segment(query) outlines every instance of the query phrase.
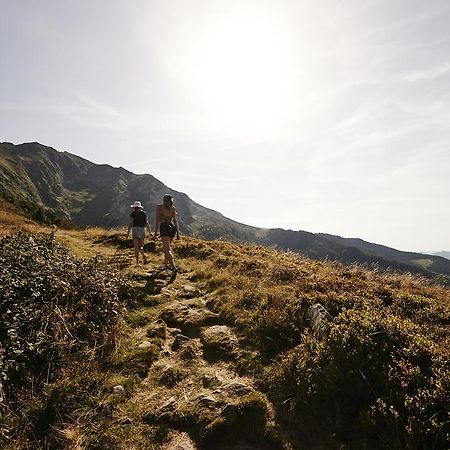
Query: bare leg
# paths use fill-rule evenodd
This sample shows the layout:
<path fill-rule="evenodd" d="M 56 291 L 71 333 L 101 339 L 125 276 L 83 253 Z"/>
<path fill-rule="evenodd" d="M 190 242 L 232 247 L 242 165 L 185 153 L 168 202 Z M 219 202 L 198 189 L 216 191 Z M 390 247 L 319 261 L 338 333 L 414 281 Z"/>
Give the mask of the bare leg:
<path fill-rule="evenodd" d="M 175 266 L 174 265 L 173 258 L 173 254 L 170 246 L 171 240 L 169 237 L 166 236 L 162 237 L 165 264 L 170 266 L 171 267 Z"/>
<path fill-rule="evenodd" d="M 147 263 L 147 259 L 145 255 L 144 249 L 143 248 L 144 240 L 142 239 L 143 240 L 139 240 L 139 251 L 142 256 L 142 258 L 145 265 Z"/>
<path fill-rule="evenodd" d="M 169 243 L 170 253 L 172 257 L 171 262 L 171 268 L 174 269 L 179 269 L 175 266 L 173 252 L 171 248 L 171 244 L 173 240 L 173 237 L 171 237 Z"/>
<path fill-rule="evenodd" d="M 134 248 L 134 252 L 136 261 L 136 264 L 139 264 L 139 256 L 141 244 L 141 241 L 138 239 L 133 239 Z"/>

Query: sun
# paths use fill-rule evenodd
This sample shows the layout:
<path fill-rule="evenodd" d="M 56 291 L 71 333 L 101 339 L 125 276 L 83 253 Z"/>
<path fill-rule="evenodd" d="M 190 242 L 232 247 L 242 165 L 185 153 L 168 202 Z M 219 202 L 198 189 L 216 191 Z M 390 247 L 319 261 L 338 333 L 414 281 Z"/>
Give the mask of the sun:
<path fill-rule="evenodd" d="M 199 104 L 216 124 L 239 129 L 247 128 L 254 129 L 265 129 L 277 127 L 285 114 L 289 97 L 290 76 L 289 65 L 289 47 L 282 30 L 267 20 L 249 17 L 231 17 L 219 24 L 214 31 L 202 37 L 192 62 L 193 72 L 193 80 Z"/>

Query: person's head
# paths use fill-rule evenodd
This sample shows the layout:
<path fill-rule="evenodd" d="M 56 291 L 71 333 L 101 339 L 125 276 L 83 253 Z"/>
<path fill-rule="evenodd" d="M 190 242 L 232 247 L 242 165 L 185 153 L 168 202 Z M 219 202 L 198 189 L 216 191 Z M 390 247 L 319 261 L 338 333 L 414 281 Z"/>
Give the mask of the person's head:
<path fill-rule="evenodd" d="M 133 201 L 135 202 L 131 205 L 130 206 L 135 210 L 133 211 L 138 211 L 143 209 L 143 207 L 140 201 Z"/>
<path fill-rule="evenodd" d="M 173 199 L 172 195 L 168 194 L 165 194 L 163 198 L 163 202 L 164 206 L 169 207 L 173 206 Z"/>

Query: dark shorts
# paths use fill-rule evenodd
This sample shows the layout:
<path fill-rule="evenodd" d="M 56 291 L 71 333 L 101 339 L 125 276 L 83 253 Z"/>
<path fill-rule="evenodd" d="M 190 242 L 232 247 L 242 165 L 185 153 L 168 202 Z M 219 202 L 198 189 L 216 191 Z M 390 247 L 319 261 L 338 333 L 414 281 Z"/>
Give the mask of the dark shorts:
<path fill-rule="evenodd" d="M 176 229 L 175 224 L 171 223 L 163 222 L 160 225 L 160 233 L 161 237 L 167 237 L 174 238 L 176 234 Z"/>

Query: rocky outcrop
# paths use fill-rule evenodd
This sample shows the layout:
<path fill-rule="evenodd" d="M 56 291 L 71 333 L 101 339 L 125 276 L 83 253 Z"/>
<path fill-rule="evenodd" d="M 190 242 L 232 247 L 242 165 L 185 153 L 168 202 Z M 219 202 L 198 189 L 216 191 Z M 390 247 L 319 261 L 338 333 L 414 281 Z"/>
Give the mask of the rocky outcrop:
<path fill-rule="evenodd" d="M 196 335 L 201 327 L 217 323 L 219 315 L 211 311 L 198 299 L 192 299 L 180 304 L 180 302 L 174 302 L 165 307 L 159 317 L 166 322 L 170 326 L 179 328 L 188 336 Z"/>
<path fill-rule="evenodd" d="M 324 336 L 324 332 L 323 325 L 324 321 L 332 321 L 333 319 L 329 312 L 320 304 L 318 303 L 313 305 L 307 310 L 306 317 L 306 321 L 312 331 L 314 337 L 319 340 L 322 340 Z"/>
<path fill-rule="evenodd" d="M 233 353 L 238 341 L 236 337 L 229 327 L 225 325 L 217 325 L 202 329 L 201 335 L 201 339 L 205 356 L 209 359 L 229 359 L 233 357 Z"/>

